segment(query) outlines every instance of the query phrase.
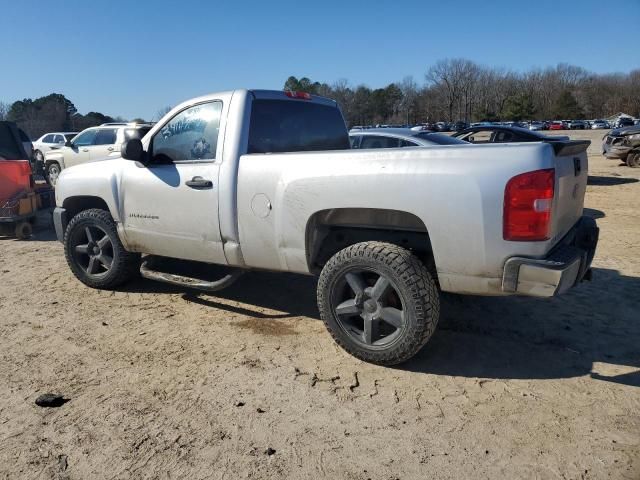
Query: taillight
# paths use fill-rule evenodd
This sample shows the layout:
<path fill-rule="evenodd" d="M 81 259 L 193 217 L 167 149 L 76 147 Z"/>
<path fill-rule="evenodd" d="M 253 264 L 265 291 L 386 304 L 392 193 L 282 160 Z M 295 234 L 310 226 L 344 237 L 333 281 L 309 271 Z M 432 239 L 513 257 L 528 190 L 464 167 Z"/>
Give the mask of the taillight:
<path fill-rule="evenodd" d="M 309 93 L 305 92 L 289 91 L 285 91 L 285 95 L 291 98 L 293 98 L 309 100 L 311 99 L 311 95 Z"/>
<path fill-rule="evenodd" d="M 550 238 L 551 215 L 554 193 L 555 169 L 545 169 L 526 173 L 516 176 L 509 180 L 505 189 L 503 223 L 503 239 L 511 241 L 542 241 Z"/>

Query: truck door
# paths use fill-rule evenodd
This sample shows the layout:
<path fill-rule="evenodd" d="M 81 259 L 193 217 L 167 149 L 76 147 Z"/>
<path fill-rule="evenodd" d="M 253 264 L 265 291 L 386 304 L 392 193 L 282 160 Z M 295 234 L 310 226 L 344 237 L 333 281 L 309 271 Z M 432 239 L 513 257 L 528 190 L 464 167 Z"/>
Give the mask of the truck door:
<path fill-rule="evenodd" d="M 222 142 L 219 137 L 222 102 L 212 101 L 189 107 L 178 113 L 160 128 L 148 142 L 148 162 L 144 166 L 136 162 L 127 162 L 122 179 L 122 219 L 127 249 L 135 251 L 177 258 L 222 264 L 226 263 L 220 233 L 218 211 L 218 174 L 221 162 Z"/>

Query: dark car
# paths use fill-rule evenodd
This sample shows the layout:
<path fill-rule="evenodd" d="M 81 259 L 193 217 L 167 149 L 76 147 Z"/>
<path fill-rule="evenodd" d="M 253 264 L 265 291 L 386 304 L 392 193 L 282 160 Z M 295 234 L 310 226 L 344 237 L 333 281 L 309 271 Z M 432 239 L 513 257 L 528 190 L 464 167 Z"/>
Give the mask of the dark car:
<path fill-rule="evenodd" d="M 526 142 L 546 142 L 565 141 L 570 139 L 566 136 L 547 136 L 537 132 L 517 127 L 499 126 L 478 126 L 476 127 L 471 127 L 453 134 L 453 137 L 476 144 L 495 143 Z"/>
<path fill-rule="evenodd" d="M 455 132 L 459 132 L 467 128 L 468 128 L 468 124 L 465 122 L 461 121 L 457 121 L 457 122 L 451 124 L 451 131 Z"/>
<path fill-rule="evenodd" d="M 602 150 L 605 157 L 609 159 L 619 160 L 634 168 L 640 167 L 640 124 L 628 127 L 611 130 L 603 139 Z"/>
<path fill-rule="evenodd" d="M 614 128 L 621 128 L 631 126 L 635 125 L 634 124 L 634 122 L 632 118 L 626 117 L 621 117 L 614 123 Z"/>

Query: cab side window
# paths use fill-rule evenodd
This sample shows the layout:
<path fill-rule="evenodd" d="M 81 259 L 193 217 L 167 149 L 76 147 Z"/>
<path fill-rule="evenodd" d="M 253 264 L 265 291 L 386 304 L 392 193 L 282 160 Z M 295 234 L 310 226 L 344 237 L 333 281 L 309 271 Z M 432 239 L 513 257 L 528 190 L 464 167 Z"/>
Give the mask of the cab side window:
<path fill-rule="evenodd" d="M 364 135 L 361 142 L 360 148 L 363 149 L 386 148 L 397 148 L 399 145 L 399 138 L 381 136 L 371 135 Z"/>
<path fill-rule="evenodd" d="M 116 129 L 101 129 L 98 130 L 94 140 L 93 145 L 110 145 L 116 143 L 117 131 Z"/>
<path fill-rule="evenodd" d="M 42 143 L 54 143 L 54 135 L 50 134 L 48 135 L 47 135 L 42 139 Z"/>
<path fill-rule="evenodd" d="M 87 146 L 92 145 L 97 132 L 96 130 L 88 130 L 81 133 L 72 141 L 75 146 Z"/>
<path fill-rule="evenodd" d="M 501 143 L 511 142 L 514 141 L 514 137 L 513 133 L 504 131 L 499 131 L 495 133 L 494 142 Z"/>
<path fill-rule="evenodd" d="M 153 162 L 158 163 L 188 161 L 210 161 L 215 159 L 217 146 L 222 108 L 222 102 L 216 101 L 193 106 L 179 113 L 160 129 L 152 139 L 151 149 L 153 157 Z"/>
<path fill-rule="evenodd" d="M 474 143 L 490 143 L 492 138 L 493 132 L 490 130 L 480 130 L 470 134 L 465 140 Z"/>

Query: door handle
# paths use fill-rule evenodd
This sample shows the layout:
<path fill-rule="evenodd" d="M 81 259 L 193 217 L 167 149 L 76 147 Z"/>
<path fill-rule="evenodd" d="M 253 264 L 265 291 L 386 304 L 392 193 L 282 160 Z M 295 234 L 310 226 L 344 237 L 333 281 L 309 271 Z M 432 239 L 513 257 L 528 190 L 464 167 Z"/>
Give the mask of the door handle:
<path fill-rule="evenodd" d="M 81 150 L 84 152 L 88 152 L 90 150 L 86 148 L 85 148 Z"/>
<path fill-rule="evenodd" d="M 200 176 L 195 176 L 190 180 L 186 181 L 185 184 L 186 185 L 192 188 L 199 189 L 213 188 L 213 182 L 205 179 Z"/>
<path fill-rule="evenodd" d="M 114 147 L 109 147 L 106 149 L 110 152 L 114 151 Z"/>

